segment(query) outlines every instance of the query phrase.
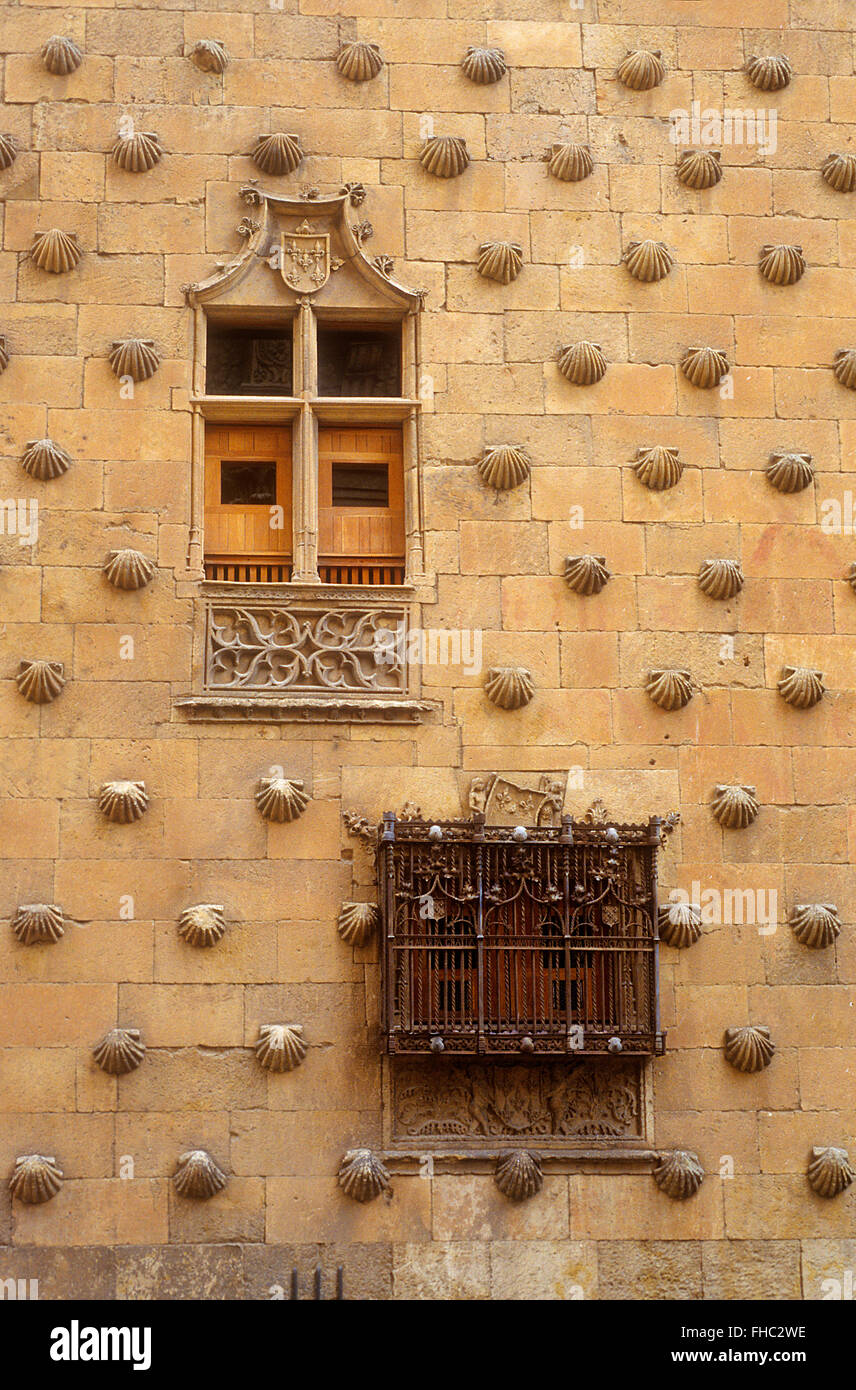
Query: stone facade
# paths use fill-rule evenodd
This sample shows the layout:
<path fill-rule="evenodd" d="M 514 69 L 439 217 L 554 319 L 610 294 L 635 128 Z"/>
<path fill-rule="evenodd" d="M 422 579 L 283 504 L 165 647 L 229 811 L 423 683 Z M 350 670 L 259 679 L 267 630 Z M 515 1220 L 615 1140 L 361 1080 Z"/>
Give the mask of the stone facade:
<path fill-rule="evenodd" d="M 825 159 L 854 141 L 852 8 L 842 0 L 579 0 L 250 0 L 209 10 L 73 2 L 61 11 L 29 4 L 6 12 L 3 121 L 18 151 L 2 172 L 0 435 L 2 439 L 0 869 L 0 1173 L 25 1154 L 54 1155 L 64 1180 L 52 1200 L 29 1206 L 0 1191 L 0 1279 L 38 1278 L 41 1298 L 272 1298 L 287 1290 L 291 1272 L 343 1266 L 349 1298 L 852 1298 L 856 1245 L 856 1185 L 825 1199 L 805 1177 L 813 1147 L 856 1148 L 856 900 L 852 873 L 856 711 L 853 469 L 856 399 L 835 356 L 856 343 L 856 246 L 851 198 L 822 176 Z M 393 257 L 396 281 L 427 290 L 419 315 L 419 465 L 425 569 L 408 601 L 415 625 L 481 633 L 484 669 L 425 663 L 408 723 L 363 717 L 227 720 L 180 705 L 198 686 L 206 606 L 191 550 L 195 314 L 184 293 L 241 254 L 239 189 L 252 179 L 287 196 L 364 185 L 365 257 Z M 660 859 L 662 902 L 678 887 L 703 909 L 699 941 L 661 948 L 660 997 L 668 1050 L 645 1066 L 646 1160 L 569 1155 L 545 1161 L 543 1187 L 528 1202 L 508 1202 L 478 1157 L 391 1157 L 392 1193 L 357 1204 L 335 1182 L 344 1152 L 364 1146 L 389 1154 L 390 1088 L 378 1041 L 378 945 L 343 942 L 335 929 L 342 902 L 374 899 L 370 853 L 342 820 L 417 804 L 429 818 L 461 816 L 470 781 L 497 773 L 524 786 L 567 776 L 564 809 L 579 817 L 598 799 L 619 822 L 681 812 Z M 721 180 L 699 190 L 677 179 L 678 154 L 705 141 L 690 125 L 695 112 L 756 112 L 765 140 L 720 138 Z M 676 1148 L 698 1153 L 707 1175 L 695 1196 L 676 1202 L 651 1179 L 651 1155 Z M 208 1202 L 184 1199 L 171 1182 L 180 1155 L 204 1149 L 229 1180 Z M 299 1025 L 308 1053 L 293 1070 L 265 1071 L 254 1057 L 262 1026 Z M 767 1026 L 776 1048 L 770 1065 L 742 1072 L 724 1056 L 726 1029 Z M 253 798 L 272 768 L 304 789 L 309 801 L 292 820 L 265 820 Z M 140 1031 L 146 1055 L 124 1075 L 105 1073 L 91 1049 L 116 1026 Z M 260 133 L 294 132 L 305 158 L 290 174 L 262 173 L 252 158 Z M 841 933 L 815 949 L 788 926 L 797 906 L 834 903 Z M 517 709 L 491 703 L 483 687 L 491 667 L 526 669 L 535 694 Z M 426 137 L 462 137 L 470 161 L 456 177 L 437 177 L 419 162 Z M 487 486 L 477 471 L 488 450 L 511 443 L 529 459 L 519 486 Z M 23 904 L 61 907 L 63 935 L 28 945 L 10 927 Z M 219 907 L 226 931 L 211 949 L 194 949 L 176 927 L 193 906 Z M 752 787 L 760 812 L 740 829 L 713 818 L 714 788 Z M 615 70 L 630 50 L 659 50 L 666 76 L 645 91 L 618 81 Z M 700 346 L 723 352 L 729 375 L 711 390 L 692 384 L 681 363 Z M 742 69 L 749 58 L 783 53 L 791 60 L 788 86 L 759 91 Z M 98 810 L 104 787 L 143 783 L 145 807 L 116 824 Z M 341 44 L 377 43 L 384 66 L 361 82 L 336 68 Z M 699 588 L 699 570 L 712 558 L 739 562 L 745 582 L 720 599 Z M 566 380 L 556 361 L 573 344 L 599 344 L 606 374 Z M 544 154 L 566 143 L 589 146 L 593 171 L 578 180 L 551 174 Z M 673 262 L 659 279 L 627 273 L 632 242 L 662 242 Z M 767 247 L 800 247 L 808 268 L 791 283 L 758 270 Z M 822 672 L 825 690 L 813 705 L 778 693 L 785 667 Z M 76 42 L 83 61 L 65 76 L 46 70 L 40 50 L 59 31 Z M 600 557 L 609 574 L 599 591 L 568 586 L 565 564 L 581 554 Z M 653 672 L 686 672 L 683 707 L 662 707 L 645 693 Z M 503 50 L 508 72 L 473 81 L 459 65 L 470 47 Z M 154 582 L 131 563 L 124 588 L 101 573 L 108 554 L 129 549 L 158 564 Z M 49 439 L 64 453 L 53 475 L 22 471 L 27 446 Z M 792 491 L 764 475 L 772 455 L 810 455 Z M 15 677 L 32 660 L 62 670 L 28 696 Z M 113 148 L 128 122 L 159 140 L 116 158 Z M 495 274 L 478 273 L 488 243 L 519 247 Z M 110 354 L 133 339 L 156 351 L 120 356 L 119 381 Z M 66 234 L 43 254 L 31 255 L 37 232 Z M 660 445 L 647 485 L 633 466 Z M 37 501 L 37 536 L 22 534 Z"/>

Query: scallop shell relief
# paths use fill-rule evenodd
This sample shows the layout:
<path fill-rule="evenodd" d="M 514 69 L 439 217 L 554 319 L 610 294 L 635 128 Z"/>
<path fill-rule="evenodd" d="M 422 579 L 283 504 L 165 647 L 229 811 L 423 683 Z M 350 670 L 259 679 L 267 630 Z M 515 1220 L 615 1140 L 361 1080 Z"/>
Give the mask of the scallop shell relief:
<path fill-rule="evenodd" d="M 471 81 L 480 85 L 488 85 L 498 82 L 507 73 L 507 64 L 503 51 L 497 48 L 487 48 L 471 46 L 460 64 L 465 76 Z"/>
<path fill-rule="evenodd" d="M 690 383 L 701 389 L 711 389 L 718 386 L 729 371 L 729 365 L 725 354 L 720 350 L 710 347 L 701 347 L 688 350 L 682 359 L 680 364 L 682 373 Z"/>
<path fill-rule="evenodd" d="M 734 785 L 717 785 L 711 804 L 713 814 L 718 823 L 726 829 L 744 829 L 754 822 L 760 810 L 760 806 L 754 786 Z"/>
<path fill-rule="evenodd" d="M 784 666 L 782 673 L 782 677 L 777 684 L 777 689 L 782 698 L 793 707 L 799 709 L 809 709 L 821 700 L 826 688 L 823 682 L 823 672 L 811 668 Z"/>
<path fill-rule="evenodd" d="M 811 455 L 800 453 L 777 453 L 771 455 L 765 473 L 768 482 L 779 491 L 785 494 L 791 494 L 801 491 L 810 486 L 814 478 Z"/>
<path fill-rule="evenodd" d="M 298 168 L 304 157 L 304 153 L 297 135 L 284 133 L 272 133 L 259 136 L 251 157 L 258 168 L 264 172 L 274 176 L 289 174 Z"/>
<path fill-rule="evenodd" d="M 603 378 L 607 369 L 606 360 L 599 345 L 585 340 L 563 348 L 560 352 L 558 360 L 559 370 L 566 379 L 577 385 L 588 385 L 595 384 Z"/>
<path fill-rule="evenodd" d="M 610 578 L 610 573 L 606 565 L 604 556 L 581 555 L 567 557 L 565 562 L 564 577 L 570 589 L 574 592 L 584 596 L 590 596 L 600 593 Z"/>
<path fill-rule="evenodd" d="M 255 1046 L 255 1055 L 260 1065 L 267 1070 L 278 1073 L 292 1071 L 304 1061 L 307 1051 L 307 1045 L 303 1039 L 303 1028 L 299 1025 L 287 1025 L 267 1024 L 260 1026 L 258 1040 Z"/>
<path fill-rule="evenodd" d="M 628 53 L 619 65 L 616 74 L 619 81 L 628 88 L 635 91 L 650 90 L 661 84 L 665 76 L 665 68 L 660 51 L 636 50 Z"/>
<path fill-rule="evenodd" d="M 30 703 L 41 704 L 51 703 L 64 689 L 66 683 L 63 663 L 44 660 L 21 660 L 15 682 L 18 690 Z"/>
<path fill-rule="evenodd" d="M 480 275 L 502 284 L 508 284 L 517 278 L 523 266 L 522 246 L 518 243 L 504 242 L 490 242 L 480 245 L 478 255 L 477 268 Z"/>
<path fill-rule="evenodd" d="M 676 447 L 659 446 L 640 447 L 637 452 L 637 458 L 633 466 L 636 478 L 652 491 L 664 491 L 674 486 L 679 482 L 684 470 L 684 464 Z"/>
<path fill-rule="evenodd" d="M 704 1177 L 704 1171 L 696 1154 L 690 1151 L 676 1150 L 666 1154 L 661 1154 L 653 1175 L 658 1188 L 667 1195 L 678 1200 L 684 1200 L 694 1195 L 700 1187 Z"/>
<path fill-rule="evenodd" d="M 120 134 L 113 147 L 111 153 L 116 166 L 126 172 L 133 173 L 147 172 L 157 165 L 163 157 L 163 150 L 158 136 L 151 132 L 138 132 L 125 136 Z"/>
<path fill-rule="evenodd" d="M 808 1181 L 813 1191 L 822 1197 L 830 1199 L 839 1195 L 850 1186 L 856 1177 L 856 1172 L 850 1162 L 848 1151 L 842 1148 L 832 1147 L 813 1147 L 807 1171 Z"/>
<path fill-rule="evenodd" d="M 141 553 L 129 548 L 109 552 L 105 561 L 102 572 L 114 588 L 126 591 L 138 591 L 150 583 L 157 575 L 157 568 L 153 561 Z"/>
<path fill-rule="evenodd" d="M 723 175 L 720 152 L 709 150 L 686 150 L 681 153 L 676 169 L 677 178 L 685 186 L 697 191 L 703 191 L 719 183 Z"/>
<path fill-rule="evenodd" d="M 509 491 L 519 486 L 527 480 L 531 471 L 531 461 L 527 452 L 520 446 L 500 445 L 487 448 L 477 466 L 477 471 L 482 482 L 498 491 Z"/>
<path fill-rule="evenodd" d="M 131 339 L 113 341 L 108 358 L 109 364 L 117 378 L 129 377 L 137 383 L 152 379 L 160 364 L 160 356 L 155 347 L 153 340 Z"/>
<path fill-rule="evenodd" d="M 79 46 L 71 39 L 64 36 L 54 35 L 49 38 L 41 49 L 41 56 L 44 67 L 54 76 L 66 76 L 76 71 L 80 66 L 83 60 L 83 53 Z"/>
<path fill-rule="evenodd" d="M 837 906 L 830 903 L 814 903 L 812 904 L 799 904 L 794 907 L 789 923 L 797 940 L 802 944 L 812 949 L 824 949 L 833 944 L 840 934 L 841 928 Z"/>
<path fill-rule="evenodd" d="M 0 170 L 5 170 L 12 166 L 15 161 L 18 152 L 17 143 L 14 136 L 8 133 L 4 133 L 0 135 Z"/>
<path fill-rule="evenodd" d="M 725 600 L 733 598 L 742 590 L 745 581 L 740 563 L 721 558 L 705 560 L 701 565 L 698 578 L 698 585 L 706 595 L 715 600 Z"/>
<path fill-rule="evenodd" d="M 797 283 L 806 271 L 806 263 L 801 246 L 780 244 L 772 245 L 762 245 L 759 263 L 759 269 L 764 278 L 774 285 L 787 286 Z"/>
<path fill-rule="evenodd" d="M 104 784 L 99 792 L 98 807 L 102 814 L 110 821 L 117 824 L 129 824 L 138 821 L 148 809 L 149 801 L 144 782 L 139 781 L 117 781 Z"/>
<path fill-rule="evenodd" d="M 680 901 L 669 903 L 660 907 L 658 913 L 658 926 L 659 938 L 673 948 L 684 949 L 694 944 L 702 935 L 701 911 L 698 905 Z"/>
<path fill-rule="evenodd" d="M 694 687 L 691 675 L 688 670 L 669 668 L 651 670 L 645 687 L 646 692 L 653 703 L 664 710 L 671 712 L 685 707 L 692 699 Z"/>
<path fill-rule="evenodd" d="M 382 1193 L 390 1190 L 390 1179 L 388 1171 L 380 1158 L 369 1149 L 362 1148 L 348 1151 L 344 1156 L 338 1172 L 338 1185 L 347 1196 L 361 1203 L 371 1201 Z"/>
<path fill-rule="evenodd" d="M 223 904 L 197 904 L 183 911 L 180 915 L 178 925 L 178 933 L 191 947 L 210 948 L 221 940 L 226 930 Z"/>
<path fill-rule="evenodd" d="M 780 91 L 790 84 L 792 73 L 791 65 L 787 57 L 783 55 L 755 57 L 748 59 L 744 70 L 750 82 L 758 89 L 764 91 Z"/>
<path fill-rule="evenodd" d="M 367 942 L 376 930 L 380 919 L 379 909 L 375 904 L 364 902 L 347 902 L 342 904 L 338 919 L 338 933 L 342 940 L 353 946 L 361 946 Z"/>
<path fill-rule="evenodd" d="M 448 136 L 436 136 L 427 139 L 422 148 L 419 158 L 420 163 L 426 171 L 438 177 L 445 178 L 455 177 L 464 172 L 470 162 L 465 139 L 460 137 Z"/>
<path fill-rule="evenodd" d="M 298 819 L 309 803 L 310 797 L 304 790 L 304 781 L 277 776 L 261 777 L 254 799 L 258 810 L 265 820 L 277 823 L 288 823 Z"/>
<path fill-rule="evenodd" d="M 336 56 L 336 67 L 342 77 L 354 82 L 363 82 L 371 80 L 378 75 L 383 66 L 383 58 L 378 44 L 374 42 L 360 41 L 344 42 Z"/>
<path fill-rule="evenodd" d="M 546 158 L 548 171 L 550 175 L 563 182 L 579 182 L 586 178 L 593 172 L 594 164 L 589 146 L 572 142 L 554 144 L 548 152 Z"/>
<path fill-rule="evenodd" d="M 543 1185 L 543 1172 L 540 1158 L 536 1153 L 526 1150 L 517 1150 L 500 1154 L 495 1165 L 494 1181 L 501 1192 L 512 1201 L 521 1201 L 531 1198 L 539 1192 Z"/>
<path fill-rule="evenodd" d="M 44 904 L 23 904 L 18 907 L 12 922 L 12 931 L 17 940 L 22 944 L 28 946 L 41 943 L 52 944 L 60 940 L 64 934 L 64 915 L 62 909 L 54 905 Z"/>
<path fill-rule="evenodd" d="M 743 1027 L 732 1027 L 727 1029 L 724 1036 L 724 1051 L 726 1059 L 735 1069 L 745 1073 L 753 1073 L 761 1071 L 769 1065 L 775 1053 L 775 1045 L 772 1040 L 770 1029 L 765 1026 L 748 1025 Z"/>
<path fill-rule="evenodd" d="M 173 1178 L 175 1188 L 181 1196 L 198 1199 L 207 1199 L 224 1189 L 228 1180 L 209 1153 L 203 1150 L 192 1150 L 180 1155 L 176 1172 Z"/>
<path fill-rule="evenodd" d="M 188 56 L 191 60 L 201 71 L 219 74 L 224 72 L 230 60 L 229 55 L 225 47 L 220 41 L 201 39 L 195 45 Z"/>
<path fill-rule="evenodd" d="M 653 240 L 631 241 L 622 257 L 622 261 L 628 271 L 636 280 L 647 283 L 657 282 L 668 276 L 674 265 L 674 260 L 665 243 Z"/>
<path fill-rule="evenodd" d="M 108 1031 L 93 1048 L 93 1057 L 99 1067 L 105 1072 L 111 1075 L 125 1075 L 137 1069 L 143 1061 L 146 1049 L 141 1040 L 140 1029 L 117 1027 Z"/>
<path fill-rule="evenodd" d="M 821 174 L 827 184 L 835 191 L 849 193 L 856 187 L 856 155 L 848 153 L 832 153 L 825 160 L 821 168 Z"/>
<path fill-rule="evenodd" d="M 856 390 L 856 348 L 839 349 L 835 355 L 833 369 L 834 374 L 839 383 L 851 390 Z"/>
<path fill-rule="evenodd" d="M 29 475 L 41 481 L 49 481 L 64 475 L 70 469 L 72 460 L 68 453 L 51 439 L 45 438 L 28 442 L 22 460 L 22 466 Z"/>
<path fill-rule="evenodd" d="M 535 687 L 531 674 L 527 669 L 520 667 L 493 667 L 488 670 L 485 682 L 485 692 L 489 700 L 500 708 L 506 710 L 517 710 L 528 704 L 534 696 Z"/>
<path fill-rule="evenodd" d="M 74 269 L 79 264 L 82 254 L 75 234 L 70 234 L 55 228 L 42 233 L 36 233 L 30 252 L 31 259 L 38 268 L 53 274 L 62 274 Z"/>
<path fill-rule="evenodd" d="M 55 1157 L 38 1154 L 29 1154 L 16 1157 L 13 1173 L 9 1183 L 9 1187 L 13 1198 L 25 1204 L 41 1204 L 55 1197 L 62 1185 L 64 1174 L 58 1166 Z"/>

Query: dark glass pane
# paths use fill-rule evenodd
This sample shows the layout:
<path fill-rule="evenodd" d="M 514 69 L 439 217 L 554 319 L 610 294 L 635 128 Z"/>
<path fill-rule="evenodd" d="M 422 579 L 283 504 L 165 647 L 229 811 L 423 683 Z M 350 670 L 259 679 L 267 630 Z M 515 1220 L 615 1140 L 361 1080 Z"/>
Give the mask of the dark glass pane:
<path fill-rule="evenodd" d="M 290 396 L 293 391 L 293 346 L 291 324 L 275 329 L 245 328 L 226 328 L 210 322 L 208 326 L 206 392 L 210 395 L 273 395 Z"/>
<path fill-rule="evenodd" d="M 358 330 L 318 325 L 318 360 L 319 392 L 320 396 L 401 396 L 400 329 Z"/>
<path fill-rule="evenodd" d="M 332 506 L 337 507 L 389 507 L 389 482 L 387 465 L 355 465 L 334 463 L 332 467 Z"/>
<path fill-rule="evenodd" d="M 221 505 L 273 505 L 277 504 L 276 487 L 276 464 L 272 462 L 242 461 L 221 461 L 220 498 Z"/>

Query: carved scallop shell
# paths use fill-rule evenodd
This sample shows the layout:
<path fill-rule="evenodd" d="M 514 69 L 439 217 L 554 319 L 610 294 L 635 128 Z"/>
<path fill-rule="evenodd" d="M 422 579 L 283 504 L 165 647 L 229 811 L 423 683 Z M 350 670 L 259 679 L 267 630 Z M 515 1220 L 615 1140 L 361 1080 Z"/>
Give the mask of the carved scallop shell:
<path fill-rule="evenodd" d="M 5 335 L 0 335 L 0 375 L 5 371 L 9 363 L 9 354 L 7 346 L 7 341 Z"/>
<path fill-rule="evenodd" d="M 153 580 L 157 573 L 157 568 L 153 561 L 141 553 L 132 549 L 125 548 L 109 552 L 104 564 L 102 572 L 111 584 L 116 588 L 127 591 L 140 590 Z"/>
<path fill-rule="evenodd" d="M 504 242 L 490 242 L 480 245 L 478 255 L 477 268 L 480 275 L 503 284 L 507 284 L 516 279 L 523 266 L 522 246 L 518 243 Z"/>
<path fill-rule="evenodd" d="M 251 157 L 258 168 L 271 175 L 286 175 L 297 169 L 305 156 L 297 134 L 278 133 L 259 135 Z"/>
<path fill-rule="evenodd" d="M 262 1067 L 270 1071 L 280 1073 L 293 1070 L 304 1061 L 307 1051 L 307 1045 L 303 1038 L 303 1027 L 295 1024 L 288 1025 L 268 1024 L 259 1027 L 259 1038 L 255 1046 L 255 1053 L 257 1060 Z"/>
<path fill-rule="evenodd" d="M 504 53 L 501 49 L 470 46 L 460 64 L 466 78 L 479 85 L 488 85 L 498 82 L 507 73 L 507 65 Z"/>
<path fill-rule="evenodd" d="M 58 1166 L 55 1157 L 38 1154 L 17 1156 L 9 1185 L 12 1197 L 23 1203 L 30 1204 L 41 1204 L 55 1197 L 62 1185 L 64 1174 Z"/>
<path fill-rule="evenodd" d="M 565 562 L 564 577 L 572 591 L 585 596 L 597 594 L 604 588 L 610 577 L 610 573 L 606 565 L 604 556 L 580 555 L 567 557 Z"/>
<path fill-rule="evenodd" d="M 683 902 L 672 902 L 660 907 L 658 915 L 659 938 L 674 948 L 685 949 L 700 939 L 702 932 L 701 912 L 699 905 Z"/>
<path fill-rule="evenodd" d="M 755 820 L 760 810 L 760 806 L 754 786 L 734 785 L 719 785 L 715 788 L 711 806 L 714 817 L 721 826 L 728 829 L 744 829 Z"/>
<path fill-rule="evenodd" d="M 704 1177 L 704 1171 L 696 1154 L 690 1151 L 676 1150 L 669 1153 L 660 1154 L 653 1175 L 658 1188 L 667 1195 L 678 1200 L 684 1200 L 694 1195 L 700 1187 Z"/>
<path fill-rule="evenodd" d="M 342 77 L 355 82 L 366 82 L 376 77 L 383 67 L 384 61 L 378 44 L 374 42 L 360 41 L 351 41 L 342 44 L 336 56 L 336 66 Z"/>
<path fill-rule="evenodd" d="M 492 703 L 505 710 L 516 710 L 528 704 L 534 696 L 535 688 L 531 674 L 527 669 L 520 667 L 493 667 L 488 670 L 485 682 L 485 693 Z"/>
<path fill-rule="evenodd" d="M 804 274 L 807 267 L 802 248 L 796 245 L 768 244 L 761 247 L 759 267 L 761 273 L 770 283 L 781 286 L 787 286 L 798 282 Z"/>
<path fill-rule="evenodd" d="M 560 351 L 558 362 L 559 371 L 571 382 L 578 385 L 591 385 L 601 380 L 607 371 L 606 360 L 599 345 L 585 340 L 565 347 Z"/>
<path fill-rule="evenodd" d="M 30 256 L 35 265 L 41 269 L 53 274 L 63 274 L 75 268 L 81 259 L 82 253 L 75 234 L 68 234 L 59 229 L 50 229 L 45 232 L 35 234 L 30 252 Z"/>
<path fill-rule="evenodd" d="M 571 142 L 554 144 L 548 152 L 547 157 L 548 172 L 560 181 L 573 182 L 581 181 L 592 173 L 594 164 L 589 145 Z"/>
<path fill-rule="evenodd" d="M 850 1162 L 848 1151 L 842 1148 L 832 1147 L 813 1147 L 807 1170 L 807 1178 L 813 1191 L 824 1198 L 833 1198 L 848 1188 L 856 1177 L 856 1172 Z"/>
<path fill-rule="evenodd" d="M 684 464 L 676 447 L 659 446 L 640 447 L 637 452 L 637 459 L 633 466 L 637 478 L 649 489 L 660 491 L 669 489 L 679 482 L 684 470 Z"/>
<path fill-rule="evenodd" d="M 677 178 L 683 185 L 697 191 L 702 191 L 718 184 L 722 178 L 723 172 L 721 161 L 721 152 L 710 150 L 686 150 L 681 153 L 676 168 Z"/>
<path fill-rule="evenodd" d="M 138 821 L 148 809 L 149 800 L 145 785 L 142 781 L 121 780 L 106 783 L 101 787 L 98 800 L 99 811 L 110 821 L 117 824 L 129 824 Z"/>
<path fill-rule="evenodd" d="M 23 904 L 18 907 L 12 923 L 12 929 L 17 941 L 26 946 L 42 943 L 55 943 L 64 936 L 64 915 L 62 909 L 54 905 L 44 904 Z"/>
<path fill-rule="evenodd" d="M 54 76 L 66 76 L 76 71 L 80 66 L 83 60 L 83 53 L 79 46 L 71 39 L 64 36 L 55 35 L 48 38 L 41 50 L 41 56 L 44 67 Z"/>
<path fill-rule="evenodd" d="M 8 133 L 0 134 L 0 170 L 5 170 L 12 166 L 17 156 L 18 151 L 15 137 Z"/>
<path fill-rule="evenodd" d="M 211 947 L 221 940 L 226 930 L 223 904 L 197 904 L 184 910 L 180 915 L 178 925 L 178 933 L 190 946 L 204 948 Z"/>
<path fill-rule="evenodd" d="M 717 600 L 726 600 L 734 597 L 742 590 L 745 581 L 740 563 L 726 559 L 707 559 L 700 567 L 698 579 L 699 586 L 708 597 Z"/>
<path fill-rule="evenodd" d="M 380 919 L 379 909 L 375 904 L 364 902 L 344 902 L 341 907 L 338 919 L 338 932 L 342 940 L 352 946 L 363 946 L 376 930 Z"/>
<path fill-rule="evenodd" d="M 856 562 L 852 562 L 848 569 L 847 573 L 845 577 L 852 589 L 856 592 Z"/>
<path fill-rule="evenodd" d="M 200 1149 L 186 1152 L 180 1155 L 176 1172 L 173 1178 L 175 1188 L 181 1196 L 198 1199 L 208 1199 L 226 1187 L 227 1179 L 210 1154 L 203 1150 Z"/>
<path fill-rule="evenodd" d="M 765 475 L 770 484 L 782 493 L 789 494 L 801 491 L 810 485 L 814 478 L 811 455 L 796 453 L 771 454 L 769 463 L 765 470 Z"/>
<path fill-rule="evenodd" d="M 188 55 L 195 65 L 202 71 L 220 74 L 224 72 L 230 60 L 228 52 L 222 42 L 216 40 L 200 39 L 195 45 Z"/>
<path fill-rule="evenodd" d="M 741 1027 L 732 1027 L 727 1029 L 724 1036 L 724 1051 L 726 1059 L 735 1069 L 745 1073 L 754 1073 L 762 1070 L 770 1064 L 775 1052 L 775 1045 L 772 1041 L 770 1027 L 751 1025 Z"/>
<path fill-rule="evenodd" d="M 164 152 L 157 134 L 150 132 L 140 132 L 127 135 L 119 135 L 111 151 L 114 163 L 122 170 L 133 173 L 146 172 L 153 168 L 161 161 Z"/>
<path fill-rule="evenodd" d="M 113 341 L 108 358 L 111 369 L 118 378 L 130 376 L 134 382 L 141 382 L 150 379 L 158 369 L 161 359 L 153 340 L 131 339 Z"/>
<path fill-rule="evenodd" d="M 667 711 L 674 711 L 685 707 L 692 699 L 694 688 L 690 671 L 681 669 L 664 668 L 651 670 L 645 688 L 650 699 L 661 708 Z"/>
<path fill-rule="evenodd" d="M 67 452 L 48 437 L 40 440 L 28 441 L 22 460 L 22 466 L 29 475 L 42 481 L 52 480 L 65 474 L 71 466 L 72 459 Z"/>
<path fill-rule="evenodd" d="M 494 1172 L 494 1181 L 501 1192 L 512 1201 L 522 1201 L 535 1196 L 543 1187 L 543 1174 L 541 1160 L 538 1154 L 528 1150 L 515 1150 L 500 1154 L 497 1159 Z"/>
<path fill-rule="evenodd" d="M 662 58 L 661 51 L 634 50 L 628 53 L 619 65 L 616 74 L 619 81 L 628 88 L 635 91 L 651 90 L 659 85 L 664 80 L 666 70 Z"/>
<path fill-rule="evenodd" d="M 783 699 L 793 707 L 799 709 L 809 709 L 821 700 L 826 688 L 823 682 L 823 673 L 816 669 L 792 666 L 785 666 L 782 670 L 782 676 L 776 686 Z"/>
<path fill-rule="evenodd" d="M 338 1185 L 347 1196 L 361 1203 L 371 1201 L 382 1193 L 390 1190 L 390 1179 L 388 1171 L 381 1159 L 368 1148 L 349 1150 L 344 1156 L 338 1172 Z"/>
<path fill-rule="evenodd" d="M 460 175 L 470 163 L 465 138 L 450 136 L 434 136 L 425 141 L 419 157 L 420 164 L 430 173 L 440 178 L 450 178 Z"/>
<path fill-rule="evenodd" d="M 729 371 L 729 364 L 723 351 L 709 347 L 701 347 L 688 350 L 682 359 L 680 364 L 682 373 L 693 385 L 702 389 L 710 389 L 718 386 Z"/>
<path fill-rule="evenodd" d="M 50 704 L 62 691 L 66 683 L 63 663 L 37 659 L 38 660 L 21 660 L 15 680 L 18 692 L 33 704 Z"/>
<path fill-rule="evenodd" d="M 298 818 L 309 803 L 310 797 L 304 790 L 304 781 L 275 776 L 261 778 L 255 794 L 256 806 L 264 819 L 275 823 L 288 823 Z"/>
<path fill-rule="evenodd" d="M 777 91 L 786 88 L 791 81 L 792 69 L 788 58 L 783 55 L 776 56 L 752 57 L 747 60 L 744 70 L 750 82 L 758 89 L 764 91 Z"/>
<path fill-rule="evenodd" d="M 141 1040 L 140 1029 L 117 1027 L 108 1031 L 93 1048 L 93 1056 L 97 1064 L 102 1070 L 111 1075 L 125 1075 L 137 1069 L 143 1061 L 146 1049 Z"/>
<path fill-rule="evenodd" d="M 830 903 L 796 904 L 790 918 L 790 925 L 798 941 L 811 949 L 823 949 L 831 945 L 840 935 L 841 928 L 837 906 Z"/>
<path fill-rule="evenodd" d="M 482 482 L 500 491 L 506 491 L 518 487 L 531 475 L 531 461 L 529 455 L 521 446 L 500 445 L 487 448 L 477 466 L 477 471 Z"/>
<path fill-rule="evenodd" d="M 840 349 L 836 352 L 834 360 L 833 371 L 836 378 L 842 385 L 852 390 L 856 389 L 856 349 L 851 348 L 847 349 Z"/>
<path fill-rule="evenodd" d="M 822 176 L 829 186 L 836 191 L 850 193 L 856 186 L 856 155 L 849 153 L 831 153 L 825 160 L 821 168 Z"/>
<path fill-rule="evenodd" d="M 622 257 L 622 261 L 629 273 L 639 281 L 648 283 L 660 281 L 669 274 L 674 265 L 674 259 L 664 243 L 656 240 L 630 241 Z"/>

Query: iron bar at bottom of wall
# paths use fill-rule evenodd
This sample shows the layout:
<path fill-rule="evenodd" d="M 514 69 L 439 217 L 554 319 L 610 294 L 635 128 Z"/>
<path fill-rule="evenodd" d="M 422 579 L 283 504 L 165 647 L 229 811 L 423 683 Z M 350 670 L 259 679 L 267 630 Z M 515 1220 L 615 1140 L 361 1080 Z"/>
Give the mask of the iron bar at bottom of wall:
<path fill-rule="evenodd" d="M 312 1290 L 311 1299 L 316 1300 L 323 1300 L 323 1272 L 320 1265 L 315 1268 L 312 1280 Z M 344 1281 L 343 1266 L 337 1266 L 335 1277 L 335 1291 L 332 1296 L 335 1301 L 344 1301 Z M 299 1273 L 297 1268 L 292 1268 L 290 1284 L 289 1300 L 300 1300 L 300 1288 Z"/>

